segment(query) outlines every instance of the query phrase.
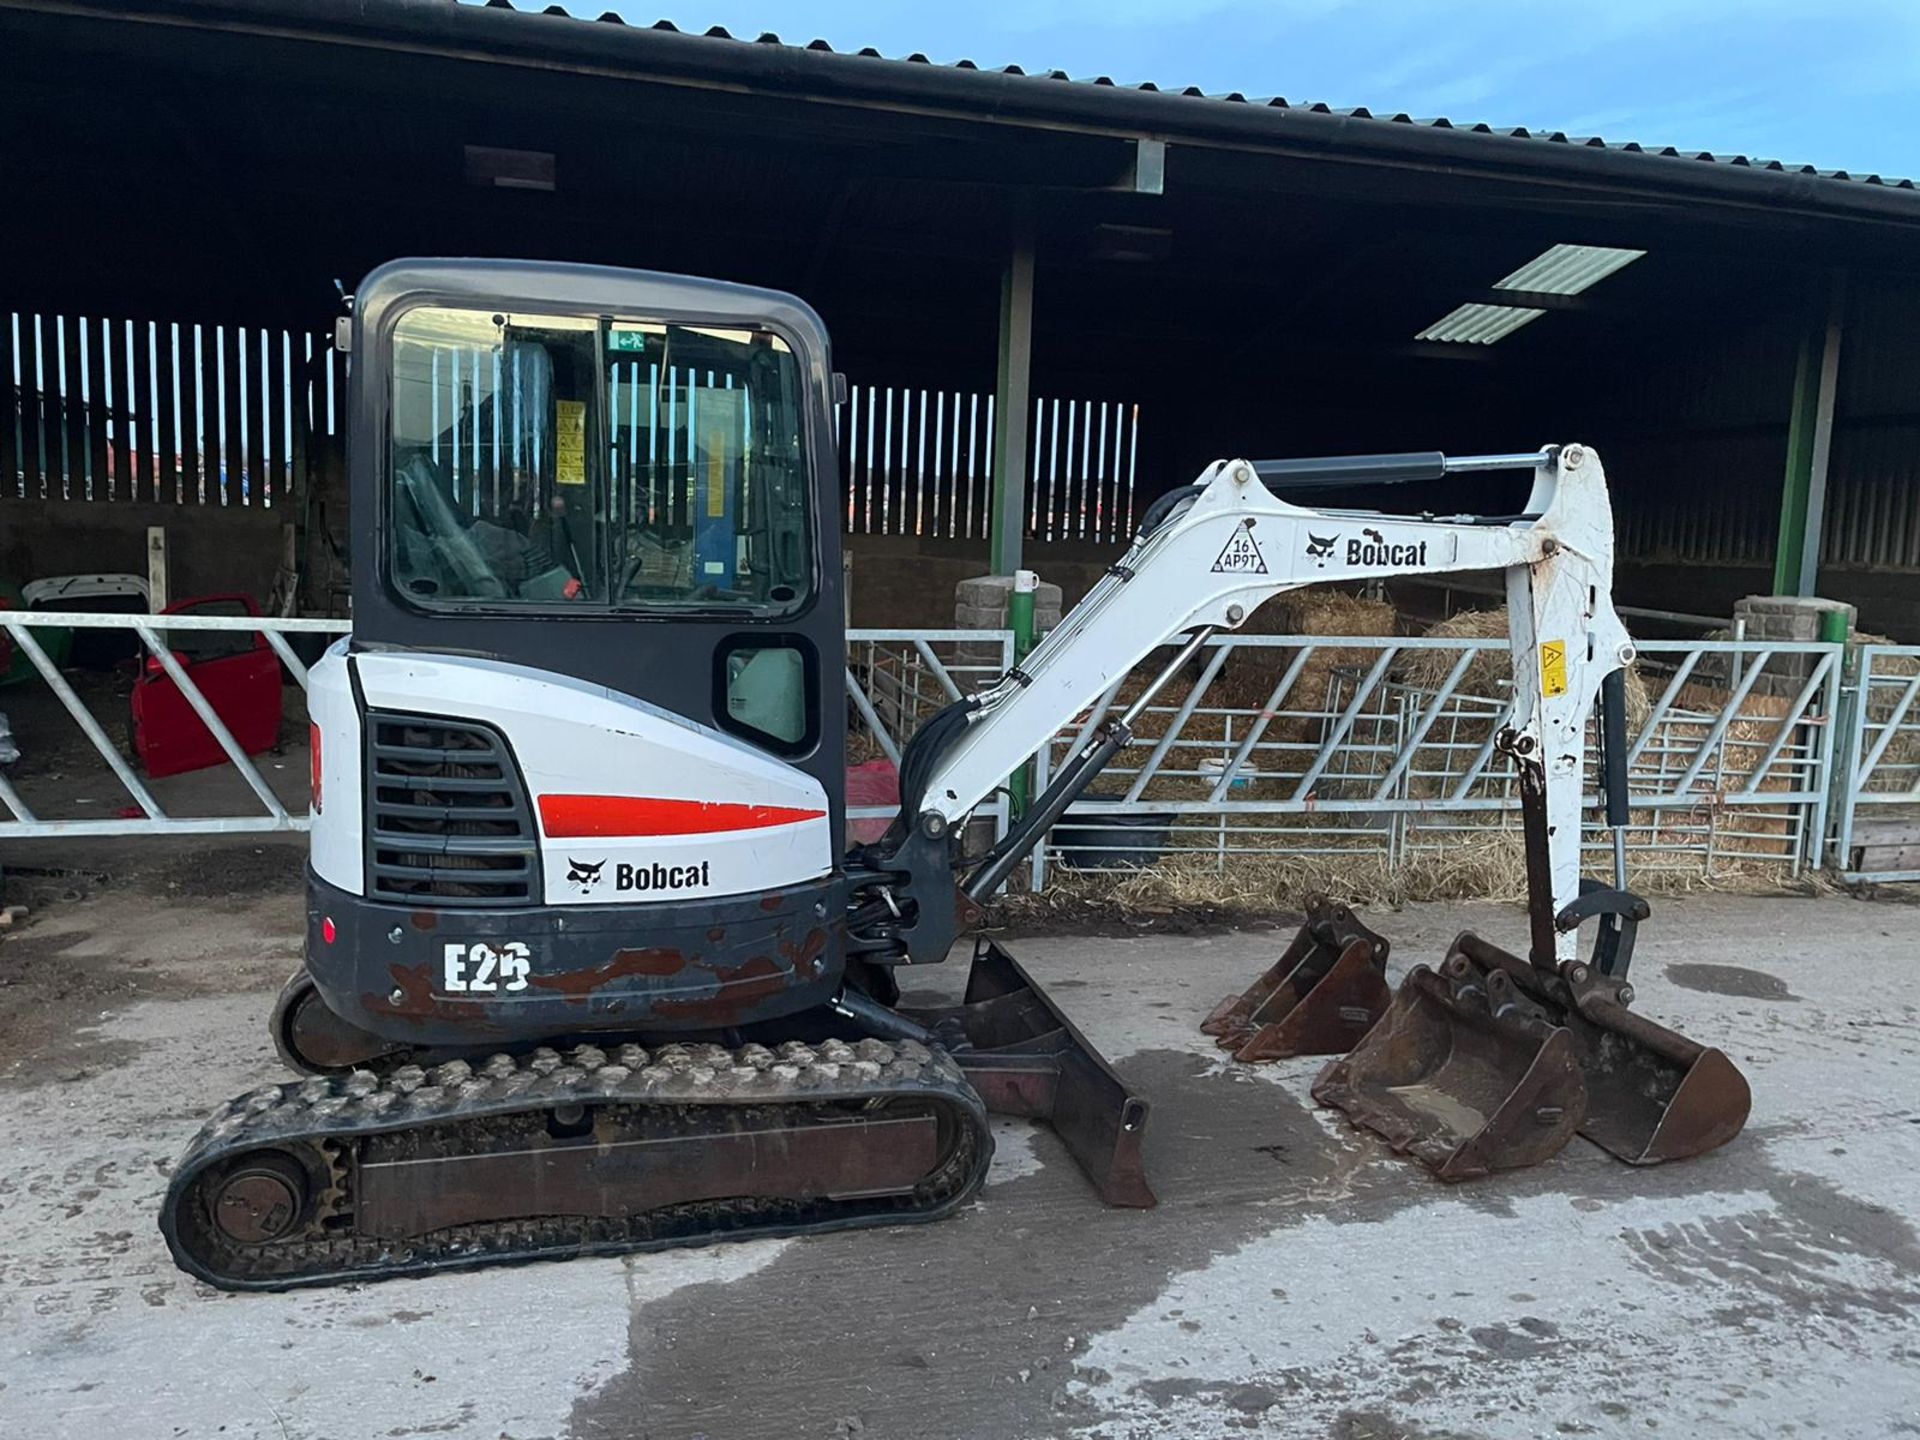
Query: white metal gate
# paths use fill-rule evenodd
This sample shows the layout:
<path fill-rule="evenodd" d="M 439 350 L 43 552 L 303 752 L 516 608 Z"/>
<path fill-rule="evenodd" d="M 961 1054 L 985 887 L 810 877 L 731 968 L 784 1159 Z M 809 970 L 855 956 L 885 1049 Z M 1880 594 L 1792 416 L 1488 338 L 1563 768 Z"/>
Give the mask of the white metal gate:
<path fill-rule="evenodd" d="M 1838 780 L 1837 865 L 1848 881 L 1890 882 L 1920 880 L 1920 646 L 1873 646 L 1859 647 L 1848 697 L 1846 760 Z"/>
<path fill-rule="evenodd" d="M 72 803 L 30 800 L 0 768 L 0 840 L 301 831 L 307 829 L 308 768 L 297 736 L 277 764 L 246 753 L 193 678 L 195 665 L 178 651 L 180 632 L 222 632 L 262 636 L 304 693 L 308 670 L 288 642 L 290 634 L 347 634 L 350 621 L 211 615 L 111 615 L 0 610 L 0 641 L 18 648 L 122 792 L 110 805 L 93 796 L 92 809 L 118 811 L 104 815 L 42 814 L 41 810 L 73 810 Z M 927 716 L 965 691 L 983 688 L 1013 663 L 1011 631 L 857 629 L 850 632 L 844 686 L 856 741 L 897 765 L 902 743 Z M 136 639 L 147 663 L 159 666 L 210 730 L 226 757 L 222 786 L 173 778 L 157 781 L 140 775 L 111 728 L 117 723 L 97 695 L 91 703 L 50 659 L 40 637 L 54 630 L 119 631 Z M 997 794 L 979 811 L 999 835 L 1007 825 L 1007 797 Z M 852 821 L 891 819 L 893 805 L 849 806 Z M 7 711 L 13 690 L 0 690 L 0 714 Z"/>

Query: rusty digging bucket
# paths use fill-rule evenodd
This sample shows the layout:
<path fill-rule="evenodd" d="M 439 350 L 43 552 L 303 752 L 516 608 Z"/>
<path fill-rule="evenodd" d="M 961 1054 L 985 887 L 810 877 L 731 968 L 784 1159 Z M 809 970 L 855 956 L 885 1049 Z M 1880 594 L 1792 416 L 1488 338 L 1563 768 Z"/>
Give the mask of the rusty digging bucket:
<path fill-rule="evenodd" d="M 1586 1118 L 1588 1095 L 1573 1037 L 1542 1006 L 1525 995 L 1505 968 L 1481 968 L 1461 947 L 1472 936 L 1461 936 L 1438 971 L 1422 965 L 1411 971 L 1383 1018 L 1352 1052 L 1327 1064 L 1311 1089 L 1316 1100 L 1344 1112 L 1352 1123 L 1376 1131 L 1398 1152 L 1410 1154 L 1447 1182 L 1540 1163 L 1562 1149 Z"/>
<path fill-rule="evenodd" d="M 1570 1033 L 1589 1097 L 1580 1133 L 1628 1164 L 1647 1165 L 1696 1156 L 1726 1143 L 1740 1133 L 1750 1113 L 1751 1094 L 1747 1079 L 1721 1050 L 1701 1045 L 1626 1008 L 1634 996 L 1631 987 L 1578 962 L 1566 965 L 1564 975 L 1547 973 L 1469 933 L 1455 943 L 1480 969 L 1506 971 Z"/>
<path fill-rule="evenodd" d="M 1390 943 L 1362 923 L 1348 907 L 1319 894 L 1308 899 L 1306 920 L 1280 958 L 1244 993 L 1224 999 L 1200 1026 L 1238 1061 L 1258 1063 L 1303 1055 L 1332 1055 L 1346 1053 L 1374 1024 L 1390 1005 L 1391 992 L 1384 978 Z"/>
<path fill-rule="evenodd" d="M 1312 1094 L 1451 1181 L 1542 1162 L 1558 1151 L 1576 1131 L 1629 1164 L 1644 1165 L 1695 1156 L 1732 1140 L 1744 1126 L 1752 1103 L 1747 1081 L 1727 1056 L 1627 1010 L 1632 988 L 1577 961 L 1547 972 L 1467 932 L 1457 938 L 1439 972 L 1416 967 L 1381 1022 L 1352 1053 L 1326 1066 Z"/>

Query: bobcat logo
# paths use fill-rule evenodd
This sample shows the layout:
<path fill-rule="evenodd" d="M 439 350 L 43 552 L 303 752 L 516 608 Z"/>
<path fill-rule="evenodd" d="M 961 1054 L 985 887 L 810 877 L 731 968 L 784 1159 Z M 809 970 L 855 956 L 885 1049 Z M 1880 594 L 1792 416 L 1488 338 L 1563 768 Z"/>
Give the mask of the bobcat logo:
<path fill-rule="evenodd" d="M 1332 556 L 1339 536 L 1324 537 L 1308 532 L 1309 543 L 1306 549 L 1306 555 L 1314 560 L 1318 568 L 1324 568 L 1327 562 Z"/>
<path fill-rule="evenodd" d="M 570 858 L 567 879 L 582 895 L 590 893 L 598 884 L 606 862 L 584 862 Z"/>

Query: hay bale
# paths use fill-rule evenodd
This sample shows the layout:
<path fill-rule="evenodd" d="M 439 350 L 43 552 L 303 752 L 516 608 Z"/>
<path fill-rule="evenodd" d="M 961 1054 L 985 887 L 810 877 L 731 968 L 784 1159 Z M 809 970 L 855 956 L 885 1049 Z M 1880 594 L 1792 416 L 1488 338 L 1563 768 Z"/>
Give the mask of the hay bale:
<path fill-rule="evenodd" d="M 1512 673 L 1510 649 L 1504 644 L 1477 650 L 1455 691 L 1457 695 L 1504 701 L 1510 692 Z M 1393 678 L 1410 687 L 1431 692 L 1440 689 L 1459 658 L 1459 651 L 1438 648 L 1404 651 L 1396 660 Z M 1463 611 L 1430 627 L 1424 634 L 1432 638 L 1508 640 L 1508 609 L 1503 606 L 1491 609 Z M 1651 713 L 1650 695 L 1636 663 L 1625 669 L 1625 696 L 1629 734 L 1637 735 Z"/>
<path fill-rule="evenodd" d="M 1236 633 L 1242 635 L 1389 636 L 1396 633 L 1398 616 L 1392 604 L 1324 586 L 1314 586 L 1278 595 L 1255 610 Z M 1215 703 L 1246 707 L 1262 707 L 1298 653 L 1293 647 L 1246 647 L 1233 652 L 1214 685 Z M 1280 697 L 1280 706 L 1297 710 L 1316 710 L 1324 705 L 1335 669 L 1370 666 L 1379 652 L 1368 647 L 1321 647 L 1315 648 L 1288 695 Z M 1317 728 L 1303 717 L 1294 717 L 1284 730 L 1288 738 L 1301 738 L 1293 732 Z"/>

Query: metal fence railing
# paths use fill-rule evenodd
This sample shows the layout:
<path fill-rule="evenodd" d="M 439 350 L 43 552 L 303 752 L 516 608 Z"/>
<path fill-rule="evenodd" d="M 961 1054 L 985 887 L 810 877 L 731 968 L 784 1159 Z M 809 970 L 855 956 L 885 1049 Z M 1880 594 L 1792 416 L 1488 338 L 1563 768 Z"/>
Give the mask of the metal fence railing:
<path fill-rule="evenodd" d="M 1067 815 L 1035 862 L 1038 885 L 1054 862 L 1094 869 L 1182 854 L 1209 856 L 1223 868 L 1229 856 L 1347 856 L 1394 868 L 1419 855 L 1493 842 L 1519 826 L 1519 795 L 1511 768 L 1493 746 L 1512 709 L 1505 639 L 1247 636 L 1211 641 L 1192 675 L 1140 718 L 1134 743 L 1116 757 L 1090 796 Z M 1823 861 L 1841 650 L 1838 645 L 1711 641 L 1651 641 L 1641 646 L 1629 770 L 1632 817 L 1626 843 L 1639 864 L 1694 868 L 1708 874 L 1739 864 L 1795 874 Z M 1038 785 L 1136 682 L 1124 681 L 1042 751 Z M 1598 830 L 1586 838 L 1597 852 L 1606 842 Z"/>
<path fill-rule="evenodd" d="M 1135 725 L 1136 737 L 1035 853 L 1033 884 L 1044 885 L 1050 868 L 1153 864 L 1165 857 L 1342 856 L 1393 867 L 1472 847 L 1513 843 L 1520 804 L 1514 777 L 1493 742 L 1512 709 L 1505 638 L 1240 636 L 1216 638 Z M 1736 868 L 1790 876 L 1831 863 L 1848 880 L 1920 880 L 1920 647 L 1860 646 L 1846 675 L 1846 649 L 1835 644 L 1658 640 L 1641 643 L 1630 713 L 1628 850 L 1638 866 L 1685 869 L 1709 876 Z M 0 611 L 0 642 L 38 682 L 0 690 L 0 705 L 31 758 L 56 722 L 69 731 L 61 763 L 0 770 L 0 839 L 298 831 L 307 827 L 304 734 L 295 722 L 274 755 L 248 754 L 226 723 L 195 637 L 218 631 L 260 638 L 302 692 L 308 676 L 292 638 L 344 634 L 349 622 L 224 615 L 118 615 Z M 849 822 L 855 838 L 871 838 L 896 811 L 893 771 L 907 738 L 937 709 L 999 676 L 1011 665 L 1013 638 L 1007 631 L 854 629 L 847 639 Z M 117 732 L 126 686 L 56 664 L 44 642 L 56 631 L 117 631 L 147 681 L 171 683 L 220 747 L 220 784 L 143 775 Z M 1130 676 L 1041 748 L 1038 784 L 1143 682 Z M 1010 818 L 1004 791 L 982 805 L 975 822 L 1002 835 Z M 75 773 L 88 768 L 117 793 L 73 798 Z M 1586 843 L 1598 853 L 1606 841 L 1596 827 Z"/>
<path fill-rule="evenodd" d="M 190 636 L 213 633 L 262 638 L 304 694 L 308 669 L 288 641 L 289 635 L 344 635 L 350 621 L 221 615 L 112 615 L 0 610 L 0 651 L 16 650 L 46 688 L 34 700 L 34 730 L 13 729 L 30 759 L 44 746 L 57 743 L 64 753 L 57 776 L 34 764 L 18 783 L 0 768 L 0 840 L 295 831 L 307 829 L 305 731 L 289 723 L 280 763 L 247 752 L 224 719 L 221 687 L 193 656 Z M 965 691 L 981 688 L 1013 663 L 1011 631 L 859 629 L 850 632 L 845 684 L 851 733 L 849 760 L 882 758 L 896 765 L 903 742 L 930 714 Z M 216 783 L 208 784 L 208 771 L 156 781 L 142 773 L 120 734 L 128 698 L 113 677 L 63 673 L 42 642 L 57 631 L 120 632 L 129 654 L 171 682 L 217 742 L 226 760 Z M 849 821 L 890 821 L 896 805 L 881 799 L 849 807 Z M 1005 795 L 996 796 L 977 813 L 1003 834 L 1009 813 Z M 21 711 L 28 686 L 0 690 L 0 712 Z M 112 787 L 121 793 L 108 800 L 76 790 Z M 81 778 L 88 772 L 111 787 L 95 787 Z"/>
<path fill-rule="evenodd" d="M 1869 645 L 1858 648 L 1846 719 L 1846 766 L 1837 781 L 1837 865 L 1846 880 L 1884 882 L 1920 880 L 1920 646 Z"/>
<path fill-rule="evenodd" d="M 43 816 L 37 807 L 68 810 L 72 796 L 49 791 L 48 801 L 28 802 L 13 779 L 0 769 L 0 838 L 75 838 L 119 835 L 220 834 L 305 830 L 308 771 L 303 764 L 277 788 L 237 739 L 194 673 L 209 674 L 185 653 L 191 643 L 181 638 L 215 632 L 260 636 L 304 693 L 308 669 L 286 639 L 293 634 L 338 635 L 351 628 L 348 621 L 216 615 L 115 615 L 0 610 L 0 639 L 23 655 L 131 804 L 108 816 Z M 121 724 L 113 712 L 126 702 L 118 691 L 85 698 L 49 656 L 41 638 L 54 631 L 86 632 L 119 631 L 138 642 L 132 653 L 172 684 L 217 743 L 245 792 L 166 786 L 142 777 L 108 727 Z M 16 742 L 33 748 L 46 738 L 16 731 Z M 163 788 L 179 794 L 171 810 L 155 792 Z M 251 801 L 234 810 L 236 793 L 250 793 Z M 7 697 L 19 692 L 0 692 L 0 709 L 13 708 Z M 77 767 L 87 769 L 82 750 Z M 182 813 L 184 803 L 198 813 Z"/>

